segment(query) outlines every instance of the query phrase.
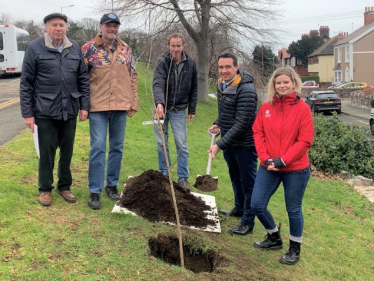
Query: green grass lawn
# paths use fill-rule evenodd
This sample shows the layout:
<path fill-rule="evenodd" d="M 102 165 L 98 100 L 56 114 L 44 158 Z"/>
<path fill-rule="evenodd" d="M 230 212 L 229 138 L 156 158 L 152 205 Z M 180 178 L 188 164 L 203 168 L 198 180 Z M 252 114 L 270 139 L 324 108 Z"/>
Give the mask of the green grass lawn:
<path fill-rule="evenodd" d="M 311 178 L 304 197 L 304 214 L 305 226 L 300 262 L 293 266 L 282 265 L 277 261 L 285 251 L 260 251 L 252 246 L 253 242 L 262 240 L 265 232 L 261 224 L 257 220 L 253 234 L 243 237 L 229 236 L 228 229 L 239 224 L 239 219 L 221 217 L 222 234 L 216 234 L 184 229 L 183 236 L 205 250 L 217 250 L 225 260 L 215 272 L 196 274 L 188 270 L 162 262 L 149 254 L 148 238 L 160 234 L 176 234 L 176 228 L 160 223 L 152 223 L 140 217 L 111 213 L 114 203 L 103 194 L 101 210 L 93 211 L 87 205 L 88 194 L 87 176 L 89 145 L 88 122 L 80 122 L 78 126 L 72 166 L 74 182 L 72 189 L 77 198 L 76 204 L 66 203 L 54 190 L 52 207 L 43 207 L 37 203 L 37 159 L 30 130 L 23 131 L 15 140 L 0 148 L 0 208 L 1 212 L 0 227 L 0 280 L 314 280 L 372 280 L 374 269 L 374 207 L 343 182 Z M 142 121 L 151 120 L 152 96 L 149 90 L 148 72 L 142 65 L 138 65 L 139 75 L 140 111 L 132 118 L 128 119 L 120 182 L 124 183 L 128 176 L 136 176 L 149 169 L 158 169 L 156 145 L 152 126 L 143 126 Z M 205 174 L 210 140 L 207 130 L 217 115 L 216 101 L 205 104 L 199 103 L 194 121 L 188 124 L 188 143 L 190 155 L 190 182 L 194 183 L 197 174 Z M 219 176 L 218 190 L 208 194 L 215 196 L 218 208 L 231 208 L 233 204 L 233 195 L 225 161 L 221 152 L 213 162 L 211 176 Z M 276 220 L 283 223 L 282 236 L 288 248 L 288 221 L 283 198 L 283 192 L 281 187 L 273 197 L 269 206 Z M 171 138 L 172 162 L 175 158 L 174 142 Z"/>

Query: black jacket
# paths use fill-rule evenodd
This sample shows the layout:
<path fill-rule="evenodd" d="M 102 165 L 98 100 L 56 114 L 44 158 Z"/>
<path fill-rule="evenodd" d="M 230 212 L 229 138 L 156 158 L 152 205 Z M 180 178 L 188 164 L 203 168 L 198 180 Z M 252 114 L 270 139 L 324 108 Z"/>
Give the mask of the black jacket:
<path fill-rule="evenodd" d="M 218 117 L 214 123 L 220 126 L 221 134 L 221 139 L 216 142 L 220 149 L 225 149 L 233 147 L 250 146 L 254 146 L 254 143 L 252 127 L 257 113 L 257 95 L 253 83 L 253 77 L 247 72 L 239 69 L 238 73 L 241 75 L 241 81 L 237 85 L 228 87 L 222 93 L 221 86 L 218 82 L 217 89 L 218 113 Z"/>
<path fill-rule="evenodd" d="M 74 40 L 68 40 L 65 36 L 65 47 L 62 53 L 52 47 L 47 37 L 43 36 L 42 37 L 32 41 L 27 46 L 23 63 L 20 86 L 20 101 L 22 116 L 26 117 L 47 118 L 63 120 L 76 117 L 78 113 L 79 109 L 85 110 L 89 110 L 89 76 L 81 54 L 79 45 Z"/>
<path fill-rule="evenodd" d="M 197 69 L 194 60 L 183 51 L 186 58 L 183 62 L 183 66 L 178 77 L 177 66 L 171 58 L 169 52 L 164 53 L 162 57 L 158 61 L 154 71 L 153 82 L 153 89 L 155 105 L 161 104 L 165 105 L 167 99 L 167 103 L 166 110 L 185 110 L 188 106 L 188 115 L 195 115 L 196 110 L 198 86 L 198 82 Z M 167 79 L 169 74 L 169 80 Z"/>

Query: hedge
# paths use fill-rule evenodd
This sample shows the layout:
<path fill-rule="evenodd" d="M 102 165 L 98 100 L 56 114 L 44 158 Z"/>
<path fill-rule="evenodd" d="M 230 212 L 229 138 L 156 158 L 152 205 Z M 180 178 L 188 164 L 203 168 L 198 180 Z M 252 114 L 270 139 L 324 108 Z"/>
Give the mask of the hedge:
<path fill-rule="evenodd" d="M 332 117 L 321 114 L 314 114 L 313 116 L 315 131 L 315 137 L 311 148 L 309 154 L 311 162 L 318 170 L 322 170 L 329 173 L 339 173 L 342 171 L 346 171 L 353 175 L 361 175 L 368 178 L 374 179 L 374 140 L 369 138 L 369 130 L 355 125 L 344 124 L 334 112 Z"/>

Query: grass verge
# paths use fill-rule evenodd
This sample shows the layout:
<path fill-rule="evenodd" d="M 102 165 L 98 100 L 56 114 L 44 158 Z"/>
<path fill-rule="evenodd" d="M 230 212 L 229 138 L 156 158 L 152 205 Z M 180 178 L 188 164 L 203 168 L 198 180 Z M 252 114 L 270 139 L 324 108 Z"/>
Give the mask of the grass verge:
<path fill-rule="evenodd" d="M 53 206 L 46 208 L 37 204 L 37 160 L 30 131 L 26 129 L 13 141 L 0 149 L 0 206 L 2 215 L 0 221 L 0 280 L 314 280 L 371 280 L 374 268 L 372 260 L 374 249 L 374 225 L 373 206 L 344 183 L 311 178 L 304 198 L 304 209 L 305 228 L 300 262 L 294 266 L 281 265 L 278 260 L 284 251 L 260 251 L 252 246 L 253 242 L 262 240 L 265 233 L 260 223 L 256 221 L 254 234 L 242 237 L 230 236 L 227 231 L 239 223 L 239 219 L 221 217 L 222 234 L 215 234 L 183 229 L 183 235 L 195 246 L 218 251 L 225 259 L 224 264 L 212 273 L 195 274 L 179 267 L 167 264 L 149 255 L 147 245 L 149 236 L 176 233 L 176 229 L 161 223 L 152 223 L 139 217 L 110 213 L 114 203 L 103 194 L 102 207 L 98 212 L 87 207 L 88 192 L 87 187 L 87 173 L 89 146 L 88 121 L 78 124 L 72 167 L 74 182 L 72 189 L 77 198 L 77 204 L 67 203 L 53 191 Z M 143 126 L 142 121 L 149 120 L 152 106 L 152 97 L 148 89 L 149 81 L 144 74 L 148 71 L 142 66 L 138 66 L 140 101 L 144 109 L 128 120 L 120 180 L 122 184 L 130 174 L 135 176 L 149 169 L 158 169 L 156 146 L 152 126 Z M 205 173 L 208 156 L 206 152 L 211 139 L 206 131 L 217 115 L 216 101 L 198 105 L 197 114 L 193 122 L 188 123 L 188 141 L 190 156 L 190 183 L 194 182 L 196 175 Z M 219 176 L 218 189 L 210 194 L 215 196 L 219 208 L 232 208 L 233 195 L 225 161 L 221 152 L 213 162 L 211 176 Z M 269 206 L 276 220 L 283 222 L 282 235 L 288 248 L 288 222 L 284 204 L 282 187 L 273 196 Z M 175 161 L 174 148 L 171 144 L 172 156 Z"/>

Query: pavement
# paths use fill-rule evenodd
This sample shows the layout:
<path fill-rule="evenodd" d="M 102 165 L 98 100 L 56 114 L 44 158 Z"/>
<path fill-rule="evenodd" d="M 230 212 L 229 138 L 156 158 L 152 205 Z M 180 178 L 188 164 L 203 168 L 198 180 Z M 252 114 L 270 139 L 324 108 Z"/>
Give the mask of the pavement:
<path fill-rule="evenodd" d="M 344 114 L 356 117 L 368 121 L 370 118 L 370 109 L 366 109 L 357 107 L 351 105 L 351 101 L 350 98 L 341 98 L 341 102 L 342 106 L 341 108 L 342 114 Z"/>

